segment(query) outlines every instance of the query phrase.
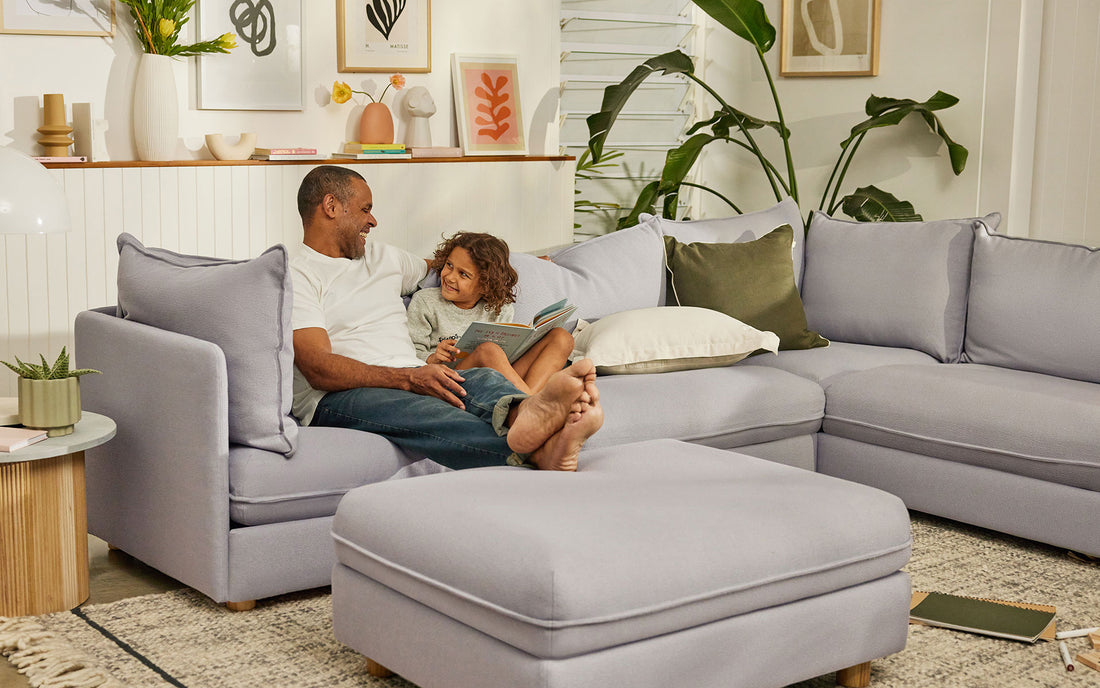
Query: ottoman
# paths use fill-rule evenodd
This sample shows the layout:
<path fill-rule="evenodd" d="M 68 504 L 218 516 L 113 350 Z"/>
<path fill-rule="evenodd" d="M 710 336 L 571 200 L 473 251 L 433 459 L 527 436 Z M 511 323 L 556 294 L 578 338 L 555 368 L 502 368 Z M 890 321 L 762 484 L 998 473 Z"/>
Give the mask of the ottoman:
<path fill-rule="evenodd" d="M 332 583 L 335 638 L 366 656 L 376 676 L 392 670 L 423 688 L 634 688 L 780 686 L 836 670 L 843 685 L 867 685 L 871 660 L 901 650 L 906 640 L 910 592 L 908 575 L 898 570 L 910 559 L 909 515 L 900 499 L 873 488 L 731 452 L 670 440 L 655 440 L 583 452 L 578 473 L 541 472 L 505 467 L 462 471 L 369 485 L 349 491 L 339 505 L 332 527 L 337 556 Z"/>

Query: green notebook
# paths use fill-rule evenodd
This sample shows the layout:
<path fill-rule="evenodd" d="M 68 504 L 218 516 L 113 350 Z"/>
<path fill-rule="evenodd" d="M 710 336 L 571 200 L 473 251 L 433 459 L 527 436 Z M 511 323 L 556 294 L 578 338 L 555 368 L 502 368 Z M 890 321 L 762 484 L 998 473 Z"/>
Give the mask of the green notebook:
<path fill-rule="evenodd" d="M 997 637 L 1035 643 L 1055 618 L 1055 611 L 1029 609 L 1004 602 L 992 601 L 933 592 L 910 610 L 910 619 L 926 624 Z"/>

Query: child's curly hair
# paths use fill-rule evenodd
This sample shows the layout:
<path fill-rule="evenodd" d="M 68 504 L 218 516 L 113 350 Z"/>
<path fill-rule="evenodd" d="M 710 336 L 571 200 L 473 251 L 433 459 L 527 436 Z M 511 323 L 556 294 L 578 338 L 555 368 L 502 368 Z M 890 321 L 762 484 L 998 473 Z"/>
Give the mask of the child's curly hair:
<path fill-rule="evenodd" d="M 441 271 L 454 248 L 463 248 L 468 252 L 478 271 L 483 300 L 488 308 L 498 314 L 503 306 L 515 301 L 514 289 L 518 279 L 518 274 L 509 262 L 509 247 L 505 241 L 487 233 L 458 232 L 438 245 L 429 267 L 437 271 Z"/>

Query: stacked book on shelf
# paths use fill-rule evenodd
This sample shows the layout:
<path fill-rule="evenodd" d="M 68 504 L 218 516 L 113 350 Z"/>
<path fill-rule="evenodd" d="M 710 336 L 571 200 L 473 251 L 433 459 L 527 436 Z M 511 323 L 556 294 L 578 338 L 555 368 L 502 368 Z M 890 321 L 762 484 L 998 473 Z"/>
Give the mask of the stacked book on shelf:
<path fill-rule="evenodd" d="M 324 160 L 326 156 L 319 154 L 316 148 L 288 147 L 281 148 L 256 148 L 251 156 L 253 160 L 283 161 L 300 160 Z"/>
<path fill-rule="evenodd" d="M 334 154 L 333 158 L 352 159 L 388 159 L 392 160 L 399 159 L 408 159 L 412 157 L 406 148 L 404 144 L 383 144 L 348 142 L 345 146 L 343 151 Z"/>

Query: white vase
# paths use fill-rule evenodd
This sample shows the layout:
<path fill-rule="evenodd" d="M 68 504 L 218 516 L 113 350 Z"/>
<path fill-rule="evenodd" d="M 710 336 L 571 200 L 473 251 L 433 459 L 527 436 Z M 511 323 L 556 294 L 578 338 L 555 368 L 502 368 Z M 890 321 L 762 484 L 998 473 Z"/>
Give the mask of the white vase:
<path fill-rule="evenodd" d="M 146 53 L 141 56 L 138 68 L 133 101 L 133 122 L 134 138 L 139 159 L 145 161 L 165 161 L 175 159 L 179 128 L 179 118 L 178 101 L 171 57 Z"/>

